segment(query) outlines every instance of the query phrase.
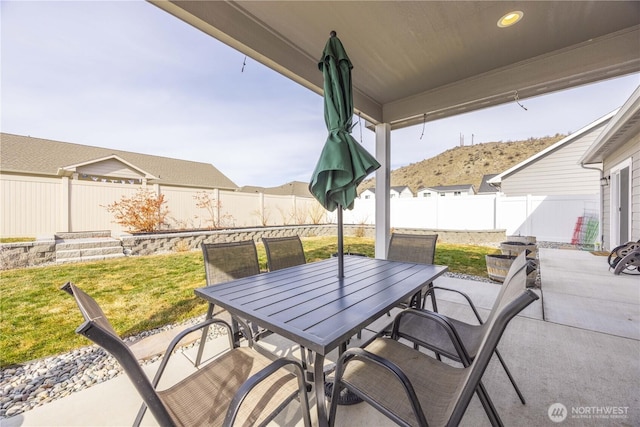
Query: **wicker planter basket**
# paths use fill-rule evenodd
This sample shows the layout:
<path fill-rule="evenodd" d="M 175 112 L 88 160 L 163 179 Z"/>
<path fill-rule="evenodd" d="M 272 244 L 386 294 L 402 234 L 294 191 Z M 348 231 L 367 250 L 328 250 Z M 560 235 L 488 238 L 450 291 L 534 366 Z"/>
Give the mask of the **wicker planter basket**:
<path fill-rule="evenodd" d="M 512 242 L 518 242 L 532 244 L 536 244 L 537 242 L 536 237 L 534 236 L 530 236 L 510 235 L 512 236 L 507 236 L 507 241 Z"/>
<path fill-rule="evenodd" d="M 526 256 L 532 258 L 537 258 L 537 248 L 536 244 L 527 243 L 510 241 L 500 243 L 500 247 L 503 255 L 516 256 L 525 250 L 529 250 L 531 252 Z"/>
<path fill-rule="evenodd" d="M 493 281 L 504 282 L 506 276 L 516 256 L 502 255 L 486 255 L 486 262 L 488 275 Z M 534 287 L 537 276 L 537 268 L 527 276 L 527 287 Z M 527 260 L 535 262 L 534 258 L 527 258 Z"/>

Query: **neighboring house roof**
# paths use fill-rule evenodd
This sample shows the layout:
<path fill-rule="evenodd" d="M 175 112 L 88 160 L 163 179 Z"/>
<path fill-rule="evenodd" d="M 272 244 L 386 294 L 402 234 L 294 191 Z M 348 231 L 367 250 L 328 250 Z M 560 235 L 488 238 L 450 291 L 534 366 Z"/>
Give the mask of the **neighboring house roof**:
<path fill-rule="evenodd" d="M 430 190 L 438 192 L 444 192 L 463 191 L 467 191 L 474 188 L 475 187 L 471 184 L 463 184 L 459 185 L 441 186 L 425 187 L 420 189 L 419 191 L 428 190 Z"/>
<path fill-rule="evenodd" d="M 205 188 L 236 189 L 237 185 L 211 164 L 130 152 L 125 151 L 29 137 L 5 133 L 0 133 L 0 171 L 28 174 L 59 176 L 59 170 L 70 171 L 77 167 L 112 159 L 118 160 L 131 167 L 155 182 L 167 185 L 175 185 Z"/>
<path fill-rule="evenodd" d="M 375 187 L 369 187 L 371 188 L 367 188 L 360 193 L 361 194 L 367 191 L 368 191 L 375 194 Z"/>
<path fill-rule="evenodd" d="M 640 131 L 640 87 L 639 85 L 633 93 L 595 140 L 579 161 L 581 164 L 598 163 L 603 162 L 608 155 L 628 141 L 629 137 L 632 136 Z"/>
<path fill-rule="evenodd" d="M 393 186 L 389 188 L 391 189 L 389 190 L 395 191 L 399 193 L 400 193 L 406 190 L 410 190 L 408 186 Z"/>
<path fill-rule="evenodd" d="M 575 140 L 592 129 L 600 125 L 614 116 L 617 111 L 617 109 L 584 127 L 543 150 L 519 163 L 507 170 L 497 175 L 487 182 L 491 184 L 497 184 L 501 183 L 502 179 L 520 170 L 542 158 L 552 153 Z"/>
<path fill-rule="evenodd" d="M 245 186 L 238 189 L 239 192 L 258 193 L 277 195 L 294 195 L 300 197 L 313 197 L 308 188 L 309 184 L 304 182 L 297 181 L 293 181 L 282 185 L 274 187 Z"/>
<path fill-rule="evenodd" d="M 499 191 L 499 190 L 488 183 L 488 181 L 498 175 L 499 174 L 485 174 L 482 178 L 481 184 L 479 188 L 477 193 L 479 194 L 484 193 L 495 193 Z"/>

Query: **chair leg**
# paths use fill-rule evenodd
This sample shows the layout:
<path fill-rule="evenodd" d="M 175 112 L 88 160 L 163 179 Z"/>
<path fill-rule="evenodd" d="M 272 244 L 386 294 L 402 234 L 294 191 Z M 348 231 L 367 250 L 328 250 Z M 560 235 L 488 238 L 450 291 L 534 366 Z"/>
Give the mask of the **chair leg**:
<path fill-rule="evenodd" d="M 435 291 L 431 290 L 430 296 L 432 303 L 432 311 L 434 312 L 438 312 L 438 309 L 435 295 Z M 422 299 L 422 307 L 420 308 L 425 309 L 426 307 L 426 297 Z M 432 282 L 428 284 L 428 288 L 433 288 L 433 282 Z"/>
<path fill-rule="evenodd" d="M 523 405 L 526 404 L 525 400 L 516 383 L 511 374 L 504 361 L 497 348 L 496 347 L 495 352 L 495 353 L 503 367 L 508 377 L 518 396 L 520 400 Z"/>
<path fill-rule="evenodd" d="M 202 331 L 202 334 L 195 362 L 194 363 L 195 367 L 199 367 L 203 353 L 205 344 L 208 334 L 209 326 L 205 326 Z M 209 304 L 207 312 L 204 320 L 210 320 L 213 316 L 214 304 Z"/>
<path fill-rule="evenodd" d="M 476 392 L 483 406 L 492 426 L 496 426 L 503 427 L 504 425 L 501 420 L 494 405 L 493 404 L 482 382 L 479 382 L 477 387 Z"/>

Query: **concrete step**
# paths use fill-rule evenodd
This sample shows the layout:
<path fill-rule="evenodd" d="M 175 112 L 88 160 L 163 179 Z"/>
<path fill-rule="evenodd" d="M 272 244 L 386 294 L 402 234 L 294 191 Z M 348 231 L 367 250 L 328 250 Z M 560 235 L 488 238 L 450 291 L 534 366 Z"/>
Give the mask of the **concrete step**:
<path fill-rule="evenodd" d="M 110 238 L 98 238 L 66 239 L 62 239 L 56 240 L 56 251 L 63 250 L 67 250 L 91 248 L 98 248 L 121 247 L 121 240 L 115 239 L 108 237 Z"/>
<path fill-rule="evenodd" d="M 60 239 L 64 240 L 71 239 L 77 239 L 100 238 L 111 238 L 111 230 L 102 230 L 100 231 L 94 231 L 72 232 L 61 232 L 55 233 L 56 239 Z"/>
<path fill-rule="evenodd" d="M 122 253 L 118 254 L 108 254 L 102 255 L 84 256 L 80 257 L 68 258 L 57 259 L 57 263 L 63 264 L 70 263 L 80 262 L 97 261 L 109 259 L 113 259 L 125 257 L 126 256 Z"/>
<path fill-rule="evenodd" d="M 100 247 L 94 248 L 90 247 L 79 249 L 60 250 L 56 249 L 56 256 L 57 260 L 65 259 L 70 258 L 79 258 L 91 256 L 123 254 L 123 248 L 120 246 L 115 246 L 111 247 Z"/>

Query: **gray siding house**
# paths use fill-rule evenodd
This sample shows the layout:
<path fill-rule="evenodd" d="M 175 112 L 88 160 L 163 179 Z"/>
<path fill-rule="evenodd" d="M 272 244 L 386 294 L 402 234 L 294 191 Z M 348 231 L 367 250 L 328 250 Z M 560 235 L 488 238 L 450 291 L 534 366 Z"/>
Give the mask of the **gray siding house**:
<path fill-rule="evenodd" d="M 610 250 L 619 245 L 632 241 L 640 241 L 640 85 L 606 126 L 580 159 L 580 163 L 585 166 L 598 168 L 602 170 L 600 177 L 600 191 L 602 203 L 601 219 L 602 243 L 605 249 Z"/>
<path fill-rule="evenodd" d="M 488 183 L 499 186 L 501 192 L 508 196 L 524 196 L 528 195 L 539 196 L 596 195 L 600 192 L 599 181 L 600 174 L 598 170 L 584 168 L 578 161 L 602 132 L 616 112 L 616 110 L 595 121 L 520 163 L 490 179 Z"/>

